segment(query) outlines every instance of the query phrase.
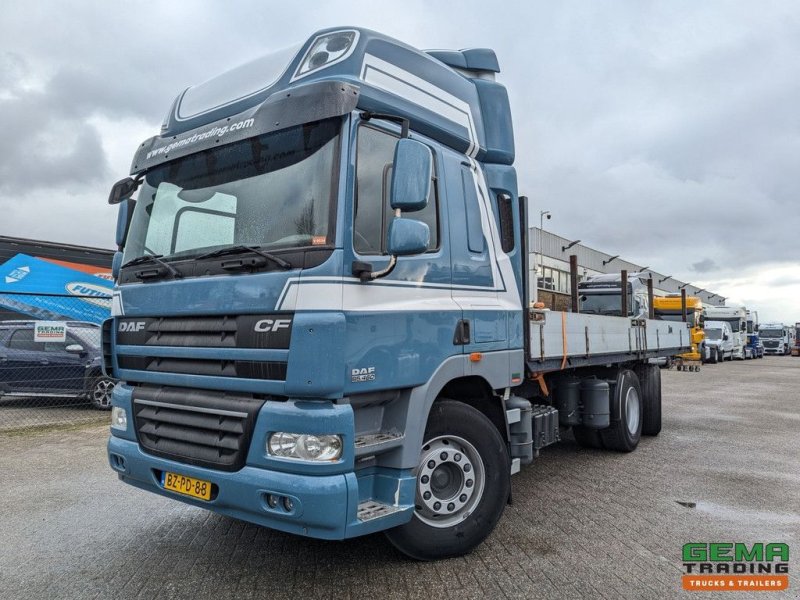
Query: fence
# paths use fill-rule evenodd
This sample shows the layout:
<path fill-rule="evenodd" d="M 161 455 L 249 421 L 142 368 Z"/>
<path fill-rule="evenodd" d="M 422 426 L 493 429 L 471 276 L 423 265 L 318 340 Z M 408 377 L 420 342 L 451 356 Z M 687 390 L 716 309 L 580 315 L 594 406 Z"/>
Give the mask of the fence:
<path fill-rule="evenodd" d="M 15 430 L 108 421 L 111 394 L 116 381 L 102 374 L 102 345 L 100 322 L 109 316 L 111 297 L 92 290 L 92 294 L 27 294 L 0 292 L 0 435 Z"/>

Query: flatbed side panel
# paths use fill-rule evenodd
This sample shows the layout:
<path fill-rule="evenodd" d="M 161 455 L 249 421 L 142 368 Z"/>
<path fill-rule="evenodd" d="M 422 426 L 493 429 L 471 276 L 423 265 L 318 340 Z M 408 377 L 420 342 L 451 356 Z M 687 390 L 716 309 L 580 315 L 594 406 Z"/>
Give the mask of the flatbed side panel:
<path fill-rule="evenodd" d="M 529 360 L 535 363 L 549 363 L 554 360 L 567 358 L 569 363 L 588 362 L 621 362 L 638 358 L 652 358 L 660 356 L 670 356 L 688 350 L 690 346 L 690 333 L 687 327 L 681 323 L 587 314 L 532 310 L 529 322 L 530 353 Z"/>

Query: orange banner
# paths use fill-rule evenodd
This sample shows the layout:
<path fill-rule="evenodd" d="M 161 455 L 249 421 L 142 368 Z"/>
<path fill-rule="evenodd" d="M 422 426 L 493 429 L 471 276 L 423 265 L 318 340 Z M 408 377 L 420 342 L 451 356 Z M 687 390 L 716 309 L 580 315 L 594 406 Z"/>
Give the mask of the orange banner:
<path fill-rule="evenodd" d="M 682 580 L 683 590 L 696 591 L 779 591 L 788 589 L 789 585 L 788 575 L 683 575 Z"/>

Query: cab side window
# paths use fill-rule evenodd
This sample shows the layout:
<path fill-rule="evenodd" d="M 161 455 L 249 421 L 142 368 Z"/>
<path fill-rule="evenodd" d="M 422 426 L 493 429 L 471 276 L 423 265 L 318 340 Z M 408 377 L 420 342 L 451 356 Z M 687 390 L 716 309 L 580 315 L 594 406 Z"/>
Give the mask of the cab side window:
<path fill-rule="evenodd" d="M 354 232 L 353 239 L 354 248 L 359 254 L 374 255 L 386 255 L 386 241 L 389 224 L 394 217 L 390 202 L 390 190 L 393 158 L 397 137 L 368 126 L 361 126 L 358 131 L 357 148 Z M 436 193 L 434 180 L 426 208 L 420 211 L 404 214 L 405 217 L 415 219 L 428 224 L 430 231 L 429 251 L 439 247 L 438 214 L 438 197 Z"/>

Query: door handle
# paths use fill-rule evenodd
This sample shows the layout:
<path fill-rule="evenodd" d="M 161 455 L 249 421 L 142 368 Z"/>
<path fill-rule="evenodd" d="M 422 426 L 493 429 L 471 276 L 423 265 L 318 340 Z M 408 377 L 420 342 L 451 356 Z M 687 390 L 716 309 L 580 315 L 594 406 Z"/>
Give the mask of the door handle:
<path fill-rule="evenodd" d="M 41 365 L 49 365 L 50 363 L 50 361 L 48 360 L 40 360 L 39 363 Z"/>

